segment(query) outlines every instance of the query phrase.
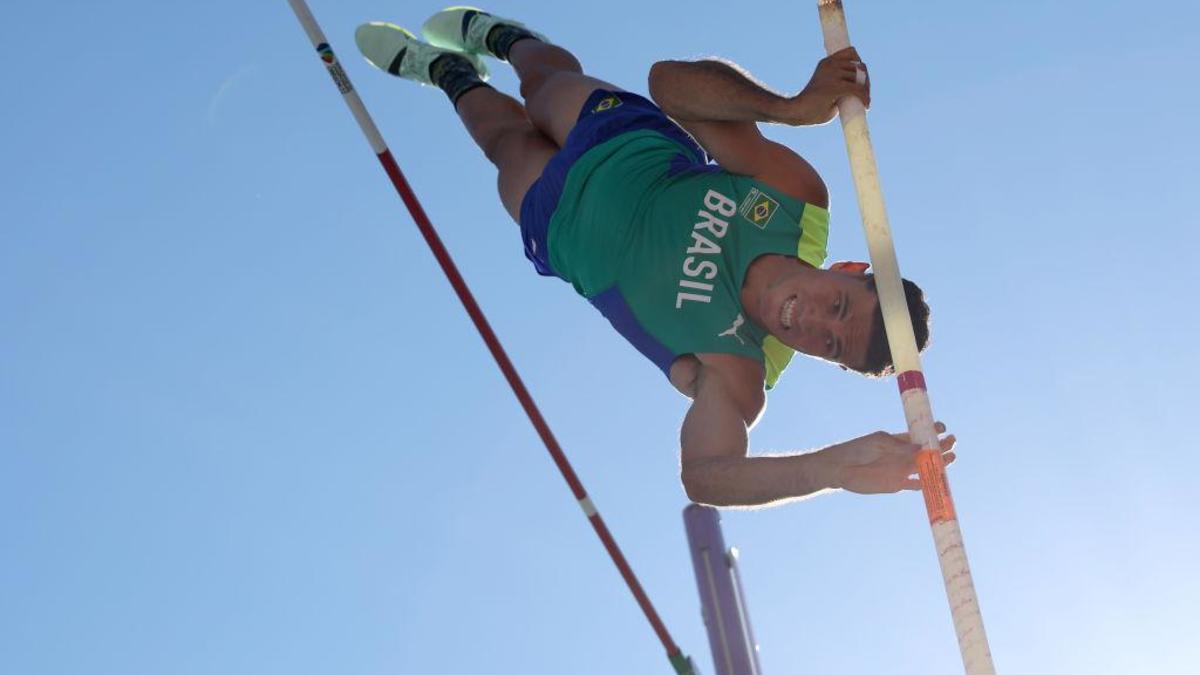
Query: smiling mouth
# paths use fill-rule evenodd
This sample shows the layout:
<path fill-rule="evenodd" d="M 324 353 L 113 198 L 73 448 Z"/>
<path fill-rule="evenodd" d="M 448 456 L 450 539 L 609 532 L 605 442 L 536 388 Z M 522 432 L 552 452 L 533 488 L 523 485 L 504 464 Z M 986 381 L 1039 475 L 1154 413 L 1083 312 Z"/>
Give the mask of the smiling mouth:
<path fill-rule="evenodd" d="M 785 301 L 781 307 L 779 319 L 782 326 L 786 329 L 791 329 L 798 297 L 792 296 Z"/>

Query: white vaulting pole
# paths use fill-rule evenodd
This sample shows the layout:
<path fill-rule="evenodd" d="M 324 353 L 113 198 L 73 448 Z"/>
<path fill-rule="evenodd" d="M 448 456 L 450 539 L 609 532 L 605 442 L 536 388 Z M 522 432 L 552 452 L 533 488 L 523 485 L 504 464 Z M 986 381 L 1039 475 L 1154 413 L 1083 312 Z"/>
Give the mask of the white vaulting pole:
<path fill-rule="evenodd" d="M 910 436 L 922 446 L 917 462 L 925 501 L 965 670 L 968 675 L 991 675 L 995 672 L 948 482 L 902 283 L 881 189 L 863 103 L 857 97 L 839 100 L 839 112 L 849 155 L 871 261 Z M 826 51 L 831 54 L 851 46 L 841 0 L 817 0 Z"/>

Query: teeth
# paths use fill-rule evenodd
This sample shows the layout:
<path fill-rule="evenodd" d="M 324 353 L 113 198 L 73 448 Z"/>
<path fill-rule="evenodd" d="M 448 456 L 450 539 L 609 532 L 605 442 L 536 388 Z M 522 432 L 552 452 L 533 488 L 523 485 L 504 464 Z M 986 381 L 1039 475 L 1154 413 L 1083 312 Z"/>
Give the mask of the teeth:
<path fill-rule="evenodd" d="M 785 301 L 781 309 L 780 318 L 781 325 L 786 329 L 790 329 L 791 327 L 794 311 L 797 300 L 794 296 Z"/>

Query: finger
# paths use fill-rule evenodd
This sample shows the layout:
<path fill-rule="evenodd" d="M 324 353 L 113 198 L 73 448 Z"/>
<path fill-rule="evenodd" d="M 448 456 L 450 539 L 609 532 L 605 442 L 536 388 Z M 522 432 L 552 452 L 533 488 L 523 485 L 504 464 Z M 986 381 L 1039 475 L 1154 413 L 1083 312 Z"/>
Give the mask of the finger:
<path fill-rule="evenodd" d="M 913 491 L 922 489 L 921 483 L 919 479 L 910 479 L 905 480 L 902 486 L 902 490 L 908 490 Z"/>
<path fill-rule="evenodd" d="M 953 463 L 957 459 L 957 455 L 952 452 L 948 452 L 943 454 L 943 463 L 947 466 Z"/>
<path fill-rule="evenodd" d="M 859 61 L 843 62 L 843 75 L 852 75 L 855 82 L 860 85 L 866 85 L 869 80 L 869 74 L 865 65 Z"/>
<path fill-rule="evenodd" d="M 950 451 L 955 445 L 957 440 L 955 435 L 951 434 L 940 440 L 940 446 L 943 453 Z"/>
<path fill-rule="evenodd" d="M 870 96 L 869 85 L 865 83 L 861 84 L 856 82 L 853 88 L 852 94 L 861 100 L 865 107 L 870 108 Z"/>
<path fill-rule="evenodd" d="M 944 433 L 947 427 L 943 422 L 939 421 L 934 424 L 935 431 L 939 434 Z M 899 433 L 892 434 L 896 439 L 908 441 L 909 436 L 909 432 L 901 432 Z"/>
<path fill-rule="evenodd" d="M 852 76 L 856 79 L 864 80 L 868 78 L 868 71 L 863 63 L 856 61 L 844 61 L 833 64 L 837 69 L 841 77 Z"/>

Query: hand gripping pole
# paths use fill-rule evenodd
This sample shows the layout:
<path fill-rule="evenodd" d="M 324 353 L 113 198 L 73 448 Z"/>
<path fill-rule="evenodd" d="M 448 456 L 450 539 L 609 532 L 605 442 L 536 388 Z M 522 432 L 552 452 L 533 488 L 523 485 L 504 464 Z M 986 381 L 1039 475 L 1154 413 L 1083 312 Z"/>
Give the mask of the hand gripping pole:
<path fill-rule="evenodd" d="M 435 257 L 567 483 L 579 504 L 667 652 L 668 659 L 678 675 L 694 675 L 691 661 L 674 642 L 588 495 L 520 377 L 413 192 L 373 121 L 304 0 L 288 1 L 387 174 L 406 205 Z"/>
<path fill-rule="evenodd" d="M 995 672 L 946 474 L 906 300 L 885 208 L 863 103 L 858 98 L 848 97 L 839 101 L 839 111 L 880 301 L 910 436 L 923 447 L 917 461 L 922 488 L 965 670 L 968 675 L 991 675 Z M 827 54 L 832 54 L 851 45 L 841 0 L 817 0 Z"/>

